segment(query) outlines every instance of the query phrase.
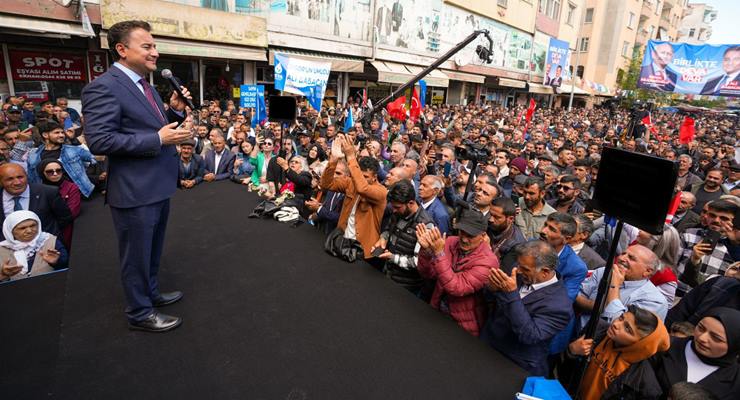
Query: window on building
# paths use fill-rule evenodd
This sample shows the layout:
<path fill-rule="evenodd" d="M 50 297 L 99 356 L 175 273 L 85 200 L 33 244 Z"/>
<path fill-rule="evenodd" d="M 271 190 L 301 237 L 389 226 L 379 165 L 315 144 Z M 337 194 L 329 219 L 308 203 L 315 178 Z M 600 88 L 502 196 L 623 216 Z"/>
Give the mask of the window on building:
<path fill-rule="evenodd" d="M 561 1 L 559 0 L 553 0 L 553 4 L 552 13 L 550 17 L 555 20 L 559 20 L 560 13 L 561 7 Z"/>
<path fill-rule="evenodd" d="M 621 84 L 623 79 L 624 79 L 625 72 L 624 70 L 620 68 L 617 72 L 616 83 Z"/>
<path fill-rule="evenodd" d="M 576 74 L 578 77 L 582 79 L 584 75 L 584 67 L 583 65 L 579 65 L 576 70 L 577 71 Z"/>
<path fill-rule="evenodd" d="M 655 27 L 651 25 L 648 29 L 648 35 L 650 39 L 652 39 L 654 38 L 653 34 L 654 36 Z"/>
<path fill-rule="evenodd" d="M 687 36 L 691 37 L 694 37 L 695 32 L 695 28 L 691 28 L 689 31 L 689 35 Z"/>
<path fill-rule="evenodd" d="M 546 11 L 547 0 L 539 0 L 538 8 L 538 12 L 545 15 Z"/>
<path fill-rule="evenodd" d="M 629 42 L 625 41 L 623 43 L 622 52 L 622 56 L 627 57 L 629 52 Z"/>
<path fill-rule="evenodd" d="M 659 15 L 661 11 L 661 0 L 657 0 L 656 2 L 655 11 L 655 15 Z"/>
<path fill-rule="evenodd" d="M 499 6 L 506 8 L 507 6 L 507 0 L 497 0 L 498 7 Z"/>
<path fill-rule="evenodd" d="M 627 27 L 630 29 L 634 29 L 635 14 L 631 12 L 630 11 L 629 15 Z"/>
<path fill-rule="evenodd" d="M 572 26 L 574 25 L 575 15 L 577 7 L 575 4 L 569 2 L 568 4 L 568 8 L 566 22 L 568 25 Z"/>
<path fill-rule="evenodd" d="M 594 10 L 593 8 L 586 9 L 586 10 L 584 22 L 587 23 L 591 23 L 593 22 L 593 18 Z"/>
<path fill-rule="evenodd" d="M 580 41 L 579 51 L 583 52 L 587 52 L 588 51 L 589 43 L 589 38 L 587 37 L 583 37 L 585 38 L 581 38 Z"/>

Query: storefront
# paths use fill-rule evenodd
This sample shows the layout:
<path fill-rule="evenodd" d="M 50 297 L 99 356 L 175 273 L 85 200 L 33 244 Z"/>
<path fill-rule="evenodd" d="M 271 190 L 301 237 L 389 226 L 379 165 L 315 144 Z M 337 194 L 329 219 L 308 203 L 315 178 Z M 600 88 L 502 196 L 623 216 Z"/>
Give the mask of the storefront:
<path fill-rule="evenodd" d="M 534 99 L 540 107 L 549 107 L 551 103 L 554 99 L 553 98 L 554 91 L 552 86 L 545 85 L 532 82 L 528 82 L 528 90 L 530 97 Z"/>
<path fill-rule="evenodd" d="M 366 64 L 362 74 L 354 74 L 349 83 L 350 96 L 364 89 L 368 90 L 368 98 L 375 103 L 384 98 L 423 71 L 425 67 L 377 60 Z M 450 82 L 448 76 L 439 69 L 434 69 L 423 78 L 427 85 L 425 104 L 440 104 L 448 102 Z"/>
<path fill-rule="evenodd" d="M 482 94 L 483 83 L 485 82 L 485 77 L 480 75 L 473 74 L 446 69 L 442 69 L 443 73 L 449 78 L 450 82 L 449 89 L 450 95 L 448 99 L 448 103 L 453 104 L 468 104 L 485 101 L 485 98 Z M 453 88 L 455 88 L 455 93 L 460 94 L 453 98 Z"/>
<path fill-rule="evenodd" d="M 561 87 L 557 88 L 557 97 L 553 106 L 556 107 L 567 108 L 570 100 L 571 91 L 573 94 L 573 101 L 572 106 L 578 108 L 589 108 L 593 106 L 593 101 L 590 93 L 576 86 L 573 86 L 569 84 L 563 84 Z"/>
<path fill-rule="evenodd" d="M 41 102 L 62 97 L 70 98 L 70 105 L 78 110 L 82 88 L 94 77 L 105 71 L 107 67 L 107 59 L 105 55 L 95 51 L 88 51 L 90 32 L 84 30 L 81 25 L 68 22 L 46 21 L 16 16 L 0 15 L 0 27 L 4 27 L 6 33 L 2 37 L 0 44 L 2 51 L 2 61 L 0 65 L 0 97 L 3 101 L 11 95 L 23 96 L 36 102 Z"/>
<path fill-rule="evenodd" d="M 487 77 L 485 80 L 485 100 L 507 107 L 512 107 L 525 104 L 528 93 L 526 89 L 527 85 L 525 81 L 501 77 Z"/>
<path fill-rule="evenodd" d="M 205 99 L 227 99 L 238 100 L 240 84 L 256 84 L 256 62 L 267 60 L 265 48 L 257 48 L 171 39 L 169 38 L 155 37 L 160 55 L 157 64 L 157 71 L 152 74 L 150 79 L 164 99 L 171 90 L 170 83 L 160 76 L 163 69 L 170 69 L 174 75 L 190 90 L 194 99 L 200 104 Z M 108 48 L 107 33 L 101 31 L 100 44 L 102 48 Z"/>

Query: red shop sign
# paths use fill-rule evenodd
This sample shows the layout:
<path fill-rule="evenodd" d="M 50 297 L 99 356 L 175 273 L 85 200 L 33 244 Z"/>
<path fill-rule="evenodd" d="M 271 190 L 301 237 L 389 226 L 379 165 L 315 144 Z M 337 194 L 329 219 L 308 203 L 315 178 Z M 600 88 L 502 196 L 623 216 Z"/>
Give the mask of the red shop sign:
<path fill-rule="evenodd" d="M 21 51 L 11 50 L 9 55 L 13 79 L 18 80 L 45 81 L 86 81 L 86 69 L 84 56 L 66 53 Z"/>
<path fill-rule="evenodd" d="M 108 67 L 107 57 L 107 53 L 104 51 L 88 51 L 88 63 L 90 71 L 89 71 L 91 80 L 93 80 L 106 72 Z"/>

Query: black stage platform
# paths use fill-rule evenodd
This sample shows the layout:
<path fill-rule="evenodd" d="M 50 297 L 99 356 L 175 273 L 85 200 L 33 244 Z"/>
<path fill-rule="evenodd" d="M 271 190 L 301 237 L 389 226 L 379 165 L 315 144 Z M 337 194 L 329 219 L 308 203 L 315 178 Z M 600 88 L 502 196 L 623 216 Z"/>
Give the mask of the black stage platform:
<path fill-rule="evenodd" d="M 164 290 L 184 290 L 184 300 L 162 310 L 184 317 L 183 325 L 171 333 L 159 334 L 128 331 L 125 321 L 123 295 L 119 280 L 116 243 L 109 211 L 100 198 L 85 205 L 85 213 L 76 223 L 73 259 L 68 276 L 58 361 L 48 397 L 58 399 L 510 399 L 522 387 L 525 372 L 364 263 L 346 264 L 322 252 L 323 237 L 307 224 L 296 229 L 274 221 L 246 219 L 258 198 L 240 185 L 225 182 L 202 185 L 173 197 L 160 281 Z"/>

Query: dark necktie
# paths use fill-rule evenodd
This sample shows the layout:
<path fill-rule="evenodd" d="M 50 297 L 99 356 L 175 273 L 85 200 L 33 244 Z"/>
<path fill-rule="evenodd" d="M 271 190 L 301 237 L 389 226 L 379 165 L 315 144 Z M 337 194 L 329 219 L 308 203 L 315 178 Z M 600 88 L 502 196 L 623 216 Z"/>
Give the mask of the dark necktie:
<path fill-rule="evenodd" d="M 145 78 L 141 78 L 139 81 L 143 88 L 145 96 L 152 107 L 154 109 L 155 113 L 163 123 L 165 122 L 162 113 L 157 105 L 153 95 L 152 89 L 148 82 L 147 82 Z"/>
<path fill-rule="evenodd" d="M 21 197 L 19 196 L 15 196 L 14 198 L 13 196 L 14 206 L 14 211 L 24 210 L 23 209 L 23 207 L 21 203 Z"/>

